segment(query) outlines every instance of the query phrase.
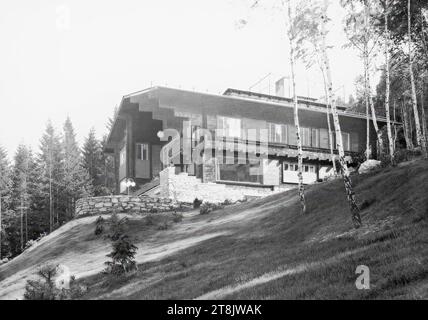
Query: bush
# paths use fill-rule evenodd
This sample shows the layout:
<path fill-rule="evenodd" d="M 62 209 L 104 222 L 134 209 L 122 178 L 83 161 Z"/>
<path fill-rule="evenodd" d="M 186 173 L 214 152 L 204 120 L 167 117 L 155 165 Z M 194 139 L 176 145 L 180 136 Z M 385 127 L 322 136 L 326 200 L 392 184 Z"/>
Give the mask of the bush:
<path fill-rule="evenodd" d="M 104 221 L 103 217 L 99 216 L 96 221 L 95 223 L 96 225 L 94 233 L 95 235 L 99 235 L 103 233 L 104 231 L 104 225 L 105 219 Z"/>
<path fill-rule="evenodd" d="M 182 221 L 183 217 L 184 216 L 180 213 L 178 213 L 174 212 L 173 215 L 173 221 L 174 223 L 178 223 Z"/>
<path fill-rule="evenodd" d="M 196 209 L 200 208 L 201 204 L 202 204 L 202 200 L 200 200 L 197 198 L 195 198 L 193 202 L 193 208 Z"/>
<path fill-rule="evenodd" d="M 104 272 L 116 275 L 120 275 L 127 272 L 137 269 L 135 259 L 135 255 L 138 248 L 132 243 L 127 235 L 121 234 L 118 239 L 112 243 L 112 252 L 106 256 L 112 259 L 104 263 L 108 266 L 107 267 Z"/>
<path fill-rule="evenodd" d="M 113 241 L 117 241 L 124 232 L 124 227 L 128 220 L 126 217 L 121 219 L 120 220 L 117 214 L 118 213 L 113 213 L 110 219 L 109 224 L 110 222 L 109 234 L 107 237 L 111 239 Z"/>
<path fill-rule="evenodd" d="M 160 223 L 157 228 L 159 230 L 167 230 L 168 228 L 168 223 L 166 219 Z"/>
<path fill-rule="evenodd" d="M 224 207 L 222 204 L 218 204 L 206 202 L 203 202 L 200 208 L 200 213 L 201 215 L 208 214 L 213 211 L 221 209 L 225 208 Z"/>
<path fill-rule="evenodd" d="M 24 299 L 27 300 L 69 300 L 78 298 L 86 292 L 86 288 L 78 284 L 75 277 L 71 275 L 70 279 L 69 288 L 58 288 L 55 283 L 55 278 L 58 274 L 59 266 L 57 265 L 48 264 L 40 268 L 37 273 L 41 279 L 37 280 L 28 280 L 25 288 Z"/>
<path fill-rule="evenodd" d="M 376 198 L 369 198 L 371 199 L 366 199 L 362 202 L 360 206 L 360 210 L 363 210 L 369 207 L 374 203 L 376 202 Z"/>

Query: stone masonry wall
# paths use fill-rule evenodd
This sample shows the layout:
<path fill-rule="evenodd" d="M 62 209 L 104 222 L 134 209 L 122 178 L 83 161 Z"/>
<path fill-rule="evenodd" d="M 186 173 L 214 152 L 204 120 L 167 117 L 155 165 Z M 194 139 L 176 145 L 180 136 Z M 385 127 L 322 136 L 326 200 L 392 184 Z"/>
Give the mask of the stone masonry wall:
<path fill-rule="evenodd" d="M 104 213 L 117 211 L 118 212 L 125 212 L 141 214 L 143 213 L 171 211 L 175 209 L 179 208 L 179 204 L 174 200 L 166 198 L 154 198 L 146 196 L 135 197 L 133 196 L 112 196 L 92 197 L 79 199 L 76 204 L 75 210 L 76 216 L 85 215 L 95 215 Z"/>
<path fill-rule="evenodd" d="M 286 190 L 286 188 L 275 187 L 275 189 L 248 186 L 244 185 L 230 185 L 215 183 L 204 183 L 199 179 L 194 176 L 190 176 L 186 173 L 175 174 L 175 170 L 174 167 L 168 167 L 160 172 L 160 197 L 169 198 L 176 201 L 192 203 L 195 198 L 208 202 L 217 203 L 229 200 L 233 202 L 250 197 L 262 197 Z"/>

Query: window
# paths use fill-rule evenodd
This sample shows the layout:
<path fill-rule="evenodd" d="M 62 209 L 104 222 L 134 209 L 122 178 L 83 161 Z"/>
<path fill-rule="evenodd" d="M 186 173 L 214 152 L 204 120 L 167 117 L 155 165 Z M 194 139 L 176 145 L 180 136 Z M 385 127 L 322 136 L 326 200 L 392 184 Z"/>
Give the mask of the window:
<path fill-rule="evenodd" d="M 149 145 L 146 143 L 137 144 L 137 159 L 140 160 L 149 160 Z"/>
<path fill-rule="evenodd" d="M 119 165 L 121 166 L 125 164 L 126 160 L 126 147 L 123 147 L 120 152 L 119 159 Z"/>
<path fill-rule="evenodd" d="M 301 128 L 301 130 L 302 136 L 301 134 L 302 144 L 304 146 L 311 146 L 311 129 L 309 128 Z"/>
<path fill-rule="evenodd" d="M 219 164 L 219 179 L 223 181 L 249 182 L 252 183 L 262 183 L 262 174 L 254 174 L 253 170 L 257 169 L 259 166 L 259 164 Z"/>
<path fill-rule="evenodd" d="M 319 148 L 319 129 L 312 128 L 312 129 L 311 146 L 315 148 Z"/>
<path fill-rule="evenodd" d="M 235 138 L 240 138 L 241 136 L 241 119 L 235 118 L 226 117 L 220 116 L 222 117 L 218 117 L 218 129 L 223 129 L 223 132 L 225 136 Z"/>
<path fill-rule="evenodd" d="M 287 141 L 287 127 L 288 126 L 279 124 L 270 123 L 268 124 L 269 132 L 269 142 L 286 143 Z"/>
<path fill-rule="evenodd" d="M 350 134 L 345 132 L 342 132 L 342 139 L 343 147 L 344 151 L 350 151 Z"/>
<path fill-rule="evenodd" d="M 329 137 L 328 130 L 326 129 L 319 129 L 319 147 L 321 148 L 328 149 L 329 147 Z"/>

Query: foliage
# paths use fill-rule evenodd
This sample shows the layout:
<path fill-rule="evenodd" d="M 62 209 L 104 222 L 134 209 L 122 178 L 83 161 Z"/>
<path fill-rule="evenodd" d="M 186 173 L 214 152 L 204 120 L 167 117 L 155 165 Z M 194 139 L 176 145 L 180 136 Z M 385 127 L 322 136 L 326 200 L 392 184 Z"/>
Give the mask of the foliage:
<path fill-rule="evenodd" d="M 78 298 L 83 295 L 86 291 L 84 287 L 77 283 L 76 279 L 73 275 L 70 278 L 69 288 L 58 288 L 55 283 L 55 278 L 58 274 L 58 265 L 48 264 L 40 268 L 37 273 L 40 279 L 36 280 L 28 280 L 25 288 L 24 299 L 27 300 L 67 300 L 74 299 Z"/>
<path fill-rule="evenodd" d="M 193 202 L 193 208 L 196 209 L 200 208 L 201 205 L 203 201 L 198 199 L 199 198 L 195 198 Z"/>
<path fill-rule="evenodd" d="M 137 268 L 135 260 L 135 255 L 138 248 L 134 245 L 133 245 L 128 236 L 124 234 L 120 234 L 118 239 L 112 243 L 112 252 L 106 256 L 112 259 L 109 261 L 105 262 L 106 266 L 105 272 L 116 275 L 120 275 L 127 272 L 134 270 Z"/>
<path fill-rule="evenodd" d="M 99 235 L 103 233 L 104 231 L 104 225 L 105 221 L 103 217 L 99 216 L 96 221 L 96 225 L 94 233 L 95 235 Z"/>
<path fill-rule="evenodd" d="M 207 202 L 203 202 L 200 208 L 200 214 L 203 215 L 208 214 L 214 211 L 219 210 L 224 208 L 224 206 L 223 204 L 219 204 Z"/>
<path fill-rule="evenodd" d="M 178 213 L 174 212 L 173 215 L 173 221 L 174 223 L 178 223 L 182 221 L 183 217 L 184 216 L 180 213 Z"/>

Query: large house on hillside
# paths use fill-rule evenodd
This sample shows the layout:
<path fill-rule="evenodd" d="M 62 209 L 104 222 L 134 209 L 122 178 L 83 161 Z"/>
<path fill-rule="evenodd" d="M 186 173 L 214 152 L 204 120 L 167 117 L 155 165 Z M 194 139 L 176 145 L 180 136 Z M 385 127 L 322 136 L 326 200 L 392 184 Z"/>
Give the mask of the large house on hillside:
<path fill-rule="evenodd" d="M 152 87 L 123 97 L 106 145 L 105 152 L 114 155 L 118 193 L 127 192 L 125 182 L 131 177 L 137 185 L 134 191 L 140 190 L 139 195 L 163 182 L 158 177 L 163 170 L 168 169 L 169 173 L 197 178 L 199 183 L 222 184 L 230 186 L 255 189 L 274 189 L 297 183 L 297 151 L 292 99 L 288 98 L 232 89 L 227 89 L 222 95 L 194 92 L 164 87 Z M 304 183 L 311 183 L 328 175 L 332 169 L 332 160 L 330 155 L 326 105 L 307 98 L 300 98 L 298 102 L 304 162 Z M 350 112 L 339 106 L 338 110 L 345 152 L 349 156 L 364 151 L 366 144 L 366 115 Z M 376 142 L 376 134 L 371 122 L 370 133 L 370 141 Z M 379 127 L 383 126 L 386 120 L 378 116 Z M 376 155 L 376 144 L 372 143 L 372 154 Z"/>

